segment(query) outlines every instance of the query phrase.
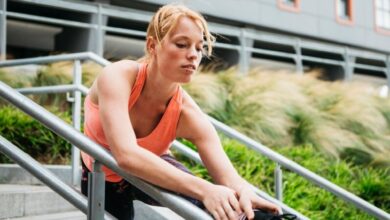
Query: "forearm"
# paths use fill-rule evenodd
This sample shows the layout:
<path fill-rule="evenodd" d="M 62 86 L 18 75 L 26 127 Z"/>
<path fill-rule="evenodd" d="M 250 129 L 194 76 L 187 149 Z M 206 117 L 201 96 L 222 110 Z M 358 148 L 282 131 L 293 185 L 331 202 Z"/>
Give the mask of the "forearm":
<path fill-rule="evenodd" d="M 138 148 L 128 153 L 127 160 L 121 163 L 121 168 L 127 171 L 131 174 L 160 187 L 186 195 L 199 200 L 202 200 L 204 196 L 204 189 L 212 184 L 202 179 L 184 172 L 178 169 L 162 159 L 156 155 L 140 147 L 136 147 Z"/>
<path fill-rule="evenodd" d="M 232 169 L 231 169 L 219 178 L 218 183 L 222 185 L 224 185 L 232 189 L 237 192 L 241 191 L 240 190 L 243 186 L 247 186 L 249 185 L 247 181 L 240 176 L 234 168 Z"/>
<path fill-rule="evenodd" d="M 223 151 L 218 154 L 222 156 L 220 156 L 218 162 L 214 157 L 210 158 L 209 158 L 205 160 L 205 164 L 211 175 L 212 176 L 215 183 L 226 186 L 232 189 L 237 192 L 244 186 L 249 186 L 248 182 L 241 177 L 237 172 L 228 158 L 224 152 Z"/>

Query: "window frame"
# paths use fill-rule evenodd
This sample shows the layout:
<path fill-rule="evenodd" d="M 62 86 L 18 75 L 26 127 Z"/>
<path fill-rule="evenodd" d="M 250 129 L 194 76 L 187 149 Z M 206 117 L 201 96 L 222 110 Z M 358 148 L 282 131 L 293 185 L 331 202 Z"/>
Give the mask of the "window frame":
<path fill-rule="evenodd" d="M 374 23 L 375 31 L 378 33 L 385 35 L 390 35 L 390 28 L 388 29 L 385 28 L 378 25 L 377 16 L 377 7 L 376 0 L 373 0 L 373 8 L 374 14 L 373 12 L 374 16 Z"/>
<path fill-rule="evenodd" d="M 345 18 L 340 17 L 339 12 L 340 3 L 339 1 L 341 0 L 335 0 L 335 12 L 336 20 L 339 24 L 346 25 L 350 25 L 350 26 L 354 25 L 355 20 L 354 12 L 353 8 L 354 8 L 353 0 L 346 0 L 347 2 L 347 10 L 348 16 Z"/>
<path fill-rule="evenodd" d="M 278 7 L 283 10 L 291 12 L 298 13 L 300 12 L 300 4 L 301 0 L 293 0 L 294 2 L 294 4 L 293 5 L 287 4 L 283 1 L 285 0 L 278 0 Z"/>

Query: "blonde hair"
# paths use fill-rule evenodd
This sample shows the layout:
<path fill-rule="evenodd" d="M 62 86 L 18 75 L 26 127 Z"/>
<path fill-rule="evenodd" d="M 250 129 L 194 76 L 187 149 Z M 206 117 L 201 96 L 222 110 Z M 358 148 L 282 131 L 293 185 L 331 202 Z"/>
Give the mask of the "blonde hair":
<path fill-rule="evenodd" d="M 151 20 L 147 29 L 147 33 L 146 38 L 152 37 L 159 43 L 169 34 L 176 25 L 178 21 L 181 17 L 187 17 L 193 20 L 200 28 L 203 32 L 203 35 L 207 43 L 207 56 L 211 56 L 213 43 L 215 42 L 215 37 L 209 32 L 207 23 L 203 16 L 197 12 L 190 9 L 183 5 L 175 4 L 169 4 L 160 8 L 154 15 Z M 145 56 L 139 60 L 147 60 L 151 57 L 148 50 L 145 46 Z"/>

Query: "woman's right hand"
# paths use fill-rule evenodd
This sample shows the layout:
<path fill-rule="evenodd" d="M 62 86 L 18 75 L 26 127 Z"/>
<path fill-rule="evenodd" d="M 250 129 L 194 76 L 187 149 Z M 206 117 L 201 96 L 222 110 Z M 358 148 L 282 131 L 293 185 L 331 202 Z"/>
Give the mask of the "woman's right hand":
<path fill-rule="evenodd" d="M 221 185 L 210 184 L 204 191 L 204 195 L 202 201 L 207 210 L 213 215 L 214 219 L 219 220 L 226 220 L 224 219 L 233 220 L 237 220 L 238 216 L 241 212 L 239 201 L 238 201 L 236 192 L 229 188 Z"/>

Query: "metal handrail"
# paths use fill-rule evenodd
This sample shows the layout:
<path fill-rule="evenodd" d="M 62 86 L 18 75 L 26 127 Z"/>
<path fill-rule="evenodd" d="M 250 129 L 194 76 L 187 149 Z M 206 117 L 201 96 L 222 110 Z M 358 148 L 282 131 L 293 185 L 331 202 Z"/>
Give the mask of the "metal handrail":
<path fill-rule="evenodd" d="M 26 170 L 30 172 L 42 182 L 49 186 L 52 189 L 84 213 L 87 214 L 88 206 L 87 199 L 77 191 L 73 188 L 65 183 L 58 177 L 50 171 L 35 160 L 29 155 L 0 135 L 0 152 L 2 152 Z M 112 219 L 111 215 L 105 214 L 104 219 Z"/>
<path fill-rule="evenodd" d="M 165 206 L 170 208 L 181 216 L 187 219 L 212 219 L 210 215 L 188 201 L 163 189 L 157 187 L 145 182 L 138 178 L 131 175 L 120 168 L 114 158 L 107 150 L 90 139 L 60 119 L 56 116 L 23 95 L 14 90 L 3 82 L 0 82 L 0 96 L 34 118 L 39 121 L 48 128 L 71 143 L 90 155 L 103 164 L 149 195 Z"/>
<path fill-rule="evenodd" d="M 103 66 L 108 65 L 110 62 L 94 53 L 90 52 L 83 52 L 79 53 L 65 54 L 59 55 L 45 56 L 33 58 L 26 58 L 22 59 L 10 60 L 0 62 L 0 67 L 7 67 L 20 65 L 35 64 L 44 64 L 54 62 L 56 62 L 74 60 L 87 60 L 89 59 Z"/>

